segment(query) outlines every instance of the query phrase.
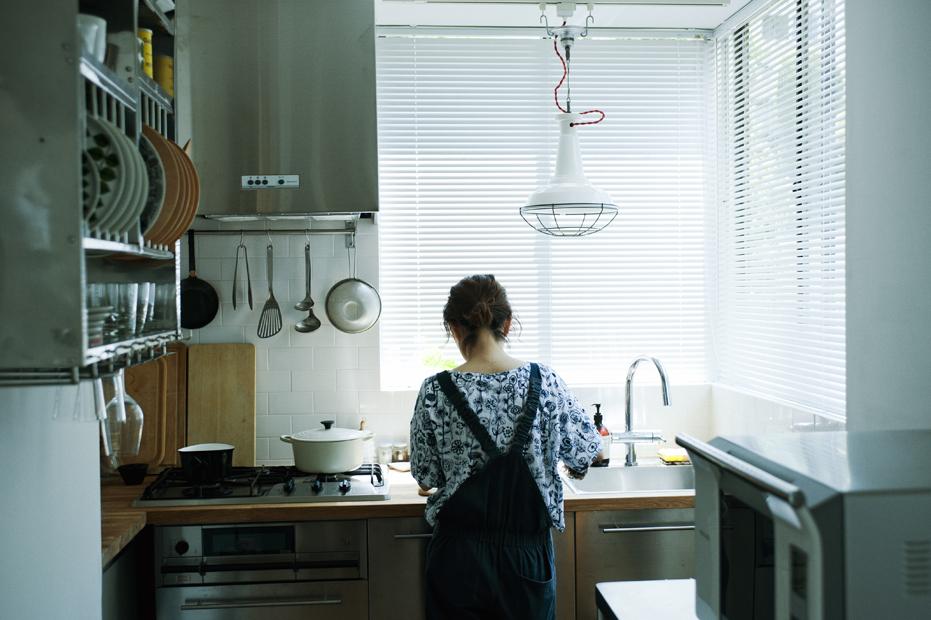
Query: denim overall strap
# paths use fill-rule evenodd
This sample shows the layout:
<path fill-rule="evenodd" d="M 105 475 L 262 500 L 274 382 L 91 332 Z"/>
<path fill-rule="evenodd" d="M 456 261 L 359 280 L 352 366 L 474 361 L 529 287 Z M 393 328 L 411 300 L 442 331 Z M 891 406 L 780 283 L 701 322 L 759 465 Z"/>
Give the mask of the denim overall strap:
<path fill-rule="evenodd" d="M 523 411 L 520 419 L 515 429 L 515 436 L 509 449 L 524 452 L 530 441 L 531 436 L 530 431 L 537 414 L 540 403 L 540 399 L 541 377 L 539 367 L 536 363 L 531 363 L 530 376 L 528 391 L 525 401 Z"/>
<path fill-rule="evenodd" d="M 454 384 L 448 370 L 435 375 L 446 397 L 454 406 L 461 417 L 479 442 L 483 450 L 492 458 L 499 456 L 501 451 L 479 420 L 477 415 L 469 405 L 461 392 Z"/>

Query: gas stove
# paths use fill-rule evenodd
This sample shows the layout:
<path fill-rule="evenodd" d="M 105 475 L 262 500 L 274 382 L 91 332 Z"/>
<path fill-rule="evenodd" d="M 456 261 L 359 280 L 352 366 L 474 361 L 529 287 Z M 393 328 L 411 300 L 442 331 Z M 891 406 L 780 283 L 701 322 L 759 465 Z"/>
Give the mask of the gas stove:
<path fill-rule="evenodd" d="M 147 486 L 141 497 L 133 502 L 133 506 L 191 506 L 237 504 L 296 503 L 356 501 L 376 501 L 390 499 L 388 481 L 381 464 L 363 464 L 359 469 L 339 474 L 309 474 L 292 467 L 279 466 L 263 467 L 233 467 L 229 476 L 219 482 L 211 484 L 194 484 L 186 478 L 181 468 L 170 468 L 163 471 L 154 482 Z"/>

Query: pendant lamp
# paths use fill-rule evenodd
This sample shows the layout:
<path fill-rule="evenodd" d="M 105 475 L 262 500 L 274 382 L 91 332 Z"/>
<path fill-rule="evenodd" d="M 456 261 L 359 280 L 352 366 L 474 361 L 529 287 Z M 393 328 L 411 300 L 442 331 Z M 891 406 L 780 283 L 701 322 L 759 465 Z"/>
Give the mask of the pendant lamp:
<path fill-rule="evenodd" d="M 616 217 L 618 210 L 616 205 L 608 194 L 592 185 L 584 175 L 579 147 L 577 123 L 582 116 L 577 113 L 558 113 L 556 119 L 560 126 L 559 142 L 555 172 L 548 184 L 534 191 L 520 210 L 521 215 L 526 222 L 539 232 L 555 236 L 586 236 L 602 230 Z"/>
<path fill-rule="evenodd" d="M 567 25 L 565 19 L 561 27 L 551 30 L 547 24 L 547 34 L 553 38 L 553 48 L 563 67 L 563 75 L 554 89 L 554 100 L 559 112 L 556 117 L 560 130 L 555 172 L 547 184 L 532 193 L 520 210 L 522 218 L 538 232 L 558 237 L 575 237 L 591 235 L 605 228 L 617 215 L 618 207 L 607 193 L 593 186 L 584 175 L 577 130 L 581 126 L 594 125 L 604 120 L 605 114 L 600 110 L 594 109 L 579 113 L 571 112 L 571 98 L 568 84 L 570 53 L 576 37 L 587 37 L 589 23 L 593 21 L 589 5 L 589 15 L 584 28 Z M 559 101 L 559 90 L 565 82 L 567 95 L 565 108 Z M 600 119 L 593 121 L 582 121 L 582 117 L 589 114 L 600 114 Z M 559 15 L 568 19 L 574 10 L 574 3 L 565 3 L 573 5 Z M 565 52 L 565 60 L 559 50 L 561 44 Z M 540 20 L 546 21 L 544 12 Z"/>

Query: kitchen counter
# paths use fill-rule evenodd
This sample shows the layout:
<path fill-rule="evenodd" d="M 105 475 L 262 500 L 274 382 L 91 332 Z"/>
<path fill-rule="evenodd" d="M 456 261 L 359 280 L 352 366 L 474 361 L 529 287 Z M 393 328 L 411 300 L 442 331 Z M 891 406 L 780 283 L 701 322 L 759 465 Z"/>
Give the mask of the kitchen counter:
<path fill-rule="evenodd" d="M 203 506 L 157 507 L 134 508 L 131 504 L 142 492 L 151 477 L 142 485 L 128 486 L 119 481 L 103 485 L 101 491 L 102 511 L 102 541 L 103 563 L 104 567 L 147 525 L 294 521 L 396 517 L 414 517 L 423 515 L 426 498 L 419 495 L 417 484 L 409 474 L 390 470 L 389 477 L 391 499 L 382 501 L 225 505 Z M 640 509 L 691 508 L 694 504 L 693 493 L 678 495 L 666 493 L 658 495 L 577 496 L 564 486 L 566 510 L 570 512 L 604 510 Z"/>

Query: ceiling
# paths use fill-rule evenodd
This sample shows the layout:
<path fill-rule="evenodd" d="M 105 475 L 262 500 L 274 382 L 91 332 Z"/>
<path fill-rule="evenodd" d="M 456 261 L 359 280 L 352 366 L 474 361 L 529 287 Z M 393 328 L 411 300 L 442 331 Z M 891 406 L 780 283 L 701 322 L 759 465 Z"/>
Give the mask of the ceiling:
<path fill-rule="evenodd" d="M 508 3 L 501 4 L 451 3 L 426 3 L 413 0 L 375 0 L 376 23 L 380 25 L 425 26 L 538 26 L 540 13 L 537 3 L 520 4 Z M 630 5 L 595 5 L 593 13 L 596 27 L 651 28 L 691 28 L 714 29 L 751 0 L 731 0 L 726 6 L 682 6 Z M 579 2 L 573 23 L 582 23 L 587 12 L 584 2 Z M 547 15 L 552 25 L 557 20 L 554 5 L 547 8 Z"/>

